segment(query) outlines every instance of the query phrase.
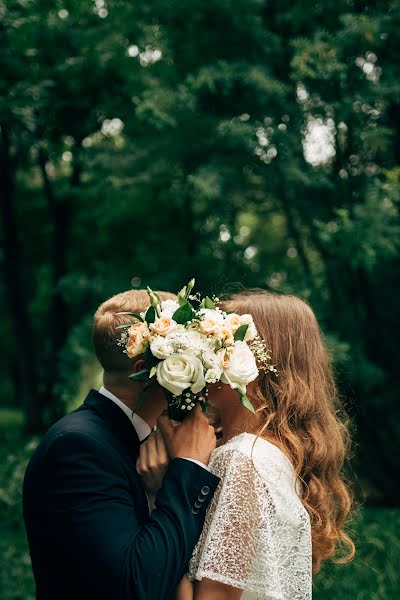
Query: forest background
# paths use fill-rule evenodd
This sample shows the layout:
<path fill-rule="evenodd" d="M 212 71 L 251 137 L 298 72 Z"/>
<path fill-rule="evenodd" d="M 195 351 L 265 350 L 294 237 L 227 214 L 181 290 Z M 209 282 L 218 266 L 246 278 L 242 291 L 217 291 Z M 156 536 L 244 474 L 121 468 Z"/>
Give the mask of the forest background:
<path fill-rule="evenodd" d="M 0 599 L 32 600 L 33 585 L 20 511 L 20 490 L 25 464 L 44 428 L 81 402 L 88 388 L 99 383 L 99 372 L 91 348 L 91 318 L 102 300 L 129 287 L 177 290 L 193 275 L 203 291 L 222 295 L 241 285 L 295 294 L 309 301 L 317 313 L 333 356 L 340 389 L 353 424 L 354 450 L 348 469 L 361 507 L 352 524 L 359 553 L 349 567 L 327 566 L 316 580 L 316 599 L 385 600 L 399 596 L 400 519 L 398 489 L 400 422 L 398 359 L 400 252 L 400 1 L 319 0 L 158 0 L 136 3 L 125 0 L 10 0 L 0 3 L 0 270 L 0 338 L 2 342 L 0 369 Z"/>

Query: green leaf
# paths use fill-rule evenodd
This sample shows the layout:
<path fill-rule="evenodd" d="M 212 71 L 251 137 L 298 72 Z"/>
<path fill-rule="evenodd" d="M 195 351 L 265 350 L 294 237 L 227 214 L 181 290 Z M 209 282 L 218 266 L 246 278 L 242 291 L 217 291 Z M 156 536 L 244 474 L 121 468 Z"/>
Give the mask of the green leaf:
<path fill-rule="evenodd" d="M 118 312 L 117 315 L 128 315 L 134 317 L 141 322 L 143 322 L 143 318 L 139 315 L 135 313 L 131 312 Z"/>
<path fill-rule="evenodd" d="M 130 322 L 117 326 L 116 329 L 120 329 L 127 328 L 132 327 L 130 326 L 135 325 L 139 322 L 135 321 L 131 321 L 133 322 Z"/>
<path fill-rule="evenodd" d="M 182 296 L 182 290 L 178 295 L 178 301 L 180 306 L 181 306 L 187 303 L 187 301 L 183 294 Z"/>
<path fill-rule="evenodd" d="M 248 324 L 243 324 L 245 325 L 241 325 L 236 331 L 234 335 L 234 340 L 237 341 L 243 341 L 246 335 L 248 327 Z"/>
<path fill-rule="evenodd" d="M 149 378 L 151 378 L 156 374 L 157 370 L 157 365 L 155 366 L 153 366 L 150 371 Z"/>
<path fill-rule="evenodd" d="M 255 411 L 253 406 L 246 394 L 244 394 L 238 390 L 239 395 L 242 405 L 255 415 Z"/>
<path fill-rule="evenodd" d="M 149 371 L 148 369 L 145 369 L 141 370 L 136 373 L 129 375 L 129 378 L 135 381 L 147 381 L 149 378 Z"/>
<path fill-rule="evenodd" d="M 176 321 L 179 324 L 184 324 L 195 316 L 195 313 L 190 303 L 186 301 L 186 302 L 177 309 L 172 316 L 172 319 Z"/>
<path fill-rule="evenodd" d="M 156 312 L 154 307 L 152 306 L 150 306 L 147 311 L 145 317 L 145 321 L 150 324 L 150 323 L 154 323 L 154 322 L 156 318 Z"/>
<path fill-rule="evenodd" d="M 202 304 L 202 306 L 207 309 L 215 309 L 216 307 L 216 306 L 212 299 L 208 296 L 207 296 L 203 299 Z"/>

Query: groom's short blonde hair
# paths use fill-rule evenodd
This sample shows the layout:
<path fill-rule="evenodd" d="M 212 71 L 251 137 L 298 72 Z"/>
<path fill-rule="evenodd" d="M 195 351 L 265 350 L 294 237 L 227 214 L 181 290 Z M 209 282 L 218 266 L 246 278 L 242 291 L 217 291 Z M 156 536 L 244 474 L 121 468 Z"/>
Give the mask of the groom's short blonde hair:
<path fill-rule="evenodd" d="M 132 366 L 132 359 L 129 359 L 117 342 L 121 334 L 122 329 L 116 329 L 120 325 L 132 321 L 132 317 L 128 315 L 118 315 L 117 312 L 130 312 L 139 313 L 144 311 L 149 305 L 149 297 L 146 290 L 130 290 L 118 294 L 108 299 L 99 306 L 94 316 L 93 329 L 93 344 L 96 355 L 103 369 L 108 372 L 123 371 L 129 370 Z M 162 299 L 176 299 L 175 295 L 168 292 L 159 292 Z"/>

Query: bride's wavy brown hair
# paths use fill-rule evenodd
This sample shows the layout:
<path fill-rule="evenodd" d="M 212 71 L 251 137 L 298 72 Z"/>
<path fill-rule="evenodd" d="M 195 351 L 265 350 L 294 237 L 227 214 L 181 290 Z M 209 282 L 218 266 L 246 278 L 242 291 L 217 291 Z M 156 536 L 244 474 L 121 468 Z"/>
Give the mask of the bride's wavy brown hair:
<path fill-rule="evenodd" d="M 259 334 L 271 352 L 272 360 L 278 371 L 277 376 L 262 371 L 248 394 L 260 419 L 261 426 L 251 432 L 276 442 L 291 460 L 296 472 L 303 484 L 302 501 L 310 516 L 312 535 L 313 572 L 319 572 L 323 560 L 333 557 L 334 561 L 344 563 L 352 559 L 355 553 L 354 543 L 343 528 L 352 507 L 352 497 L 342 471 L 344 462 L 348 455 L 350 441 L 348 421 L 340 402 L 329 357 L 316 317 L 308 304 L 295 296 L 270 293 L 263 290 L 255 290 L 237 294 L 222 303 L 224 310 L 241 314 L 248 313 L 252 315 Z"/>

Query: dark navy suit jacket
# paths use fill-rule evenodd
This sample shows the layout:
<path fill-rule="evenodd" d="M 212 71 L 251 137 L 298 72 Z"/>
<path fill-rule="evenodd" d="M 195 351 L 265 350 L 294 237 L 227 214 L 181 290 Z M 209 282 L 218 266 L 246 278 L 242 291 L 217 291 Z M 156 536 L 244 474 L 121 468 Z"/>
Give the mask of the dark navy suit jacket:
<path fill-rule="evenodd" d="M 92 390 L 81 407 L 52 426 L 44 437 L 29 463 L 24 480 L 24 513 L 38 600 L 167 600 L 185 572 L 189 559 L 202 530 L 206 510 L 220 480 L 196 463 L 177 458 L 171 462 L 156 501 L 156 508 L 149 517 L 147 500 L 143 485 L 135 467 L 140 445 L 136 432 L 122 410 L 109 399 Z"/>

